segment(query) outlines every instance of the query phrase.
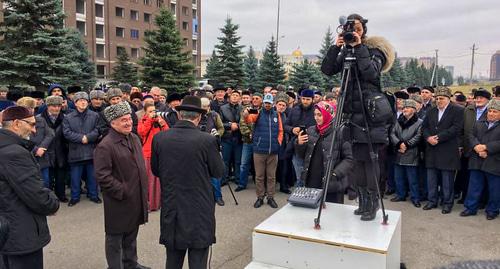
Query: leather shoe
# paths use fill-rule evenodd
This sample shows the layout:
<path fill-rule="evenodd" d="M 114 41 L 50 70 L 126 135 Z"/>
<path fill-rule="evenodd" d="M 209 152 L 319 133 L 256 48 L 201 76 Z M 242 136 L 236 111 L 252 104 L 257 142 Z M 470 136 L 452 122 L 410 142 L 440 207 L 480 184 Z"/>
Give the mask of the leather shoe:
<path fill-rule="evenodd" d="M 292 192 L 288 189 L 280 189 L 280 192 L 287 194 L 291 194 Z"/>
<path fill-rule="evenodd" d="M 476 213 L 475 213 L 469 210 L 465 210 L 461 212 L 460 215 L 462 217 L 472 216 L 478 214 Z"/>
<path fill-rule="evenodd" d="M 385 193 L 385 195 L 391 195 L 395 193 L 395 191 L 393 190 L 387 190 Z"/>
<path fill-rule="evenodd" d="M 263 198 L 258 198 L 254 204 L 254 208 L 260 208 L 263 204 Z"/>
<path fill-rule="evenodd" d="M 218 198 L 217 200 L 216 198 L 216 203 L 220 206 L 224 206 L 225 204 L 224 200 L 222 198 Z"/>
<path fill-rule="evenodd" d="M 239 192 L 244 190 L 247 188 L 239 186 L 235 189 L 235 192 Z"/>
<path fill-rule="evenodd" d="M 420 208 L 421 207 L 421 203 L 418 201 L 412 201 L 412 203 L 416 208 Z"/>
<path fill-rule="evenodd" d="M 401 198 L 396 196 L 397 197 L 395 197 L 389 200 L 392 202 L 399 202 L 406 201 L 406 200 L 405 198 Z"/>
<path fill-rule="evenodd" d="M 134 269 L 152 269 L 149 267 L 138 264 L 137 265 Z"/>
<path fill-rule="evenodd" d="M 451 207 L 445 207 L 443 208 L 441 213 L 443 214 L 447 214 L 451 213 L 452 209 Z"/>
<path fill-rule="evenodd" d="M 69 207 L 71 207 L 75 205 L 80 202 L 79 200 L 75 200 L 71 199 L 68 204 Z"/>
<path fill-rule="evenodd" d="M 59 201 L 63 203 L 67 203 L 69 200 L 65 197 L 61 198 L 59 198 Z"/>
<path fill-rule="evenodd" d="M 269 198 L 267 199 L 267 203 L 270 207 L 274 208 L 278 208 L 278 206 L 274 199 L 273 198 Z"/>
<path fill-rule="evenodd" d="M 90 202 L 91 201 L 97 204 L 101 204 L 102 202 L 102 200 L 98 197 L 94 198 L 90 198 Z"/>
<path fill-rule="evenodd" d="M 437 206 L 433 204 L 429 203 L 427 203 L 423 208 L 423 210 L 430 210 L 434 208 L 437 208 Z"/>
<path fill-rule="evenodd" d="M 498 217 L 498 214 L 487 214 L 486 217 L 487 220 L 493 220 Z"/>

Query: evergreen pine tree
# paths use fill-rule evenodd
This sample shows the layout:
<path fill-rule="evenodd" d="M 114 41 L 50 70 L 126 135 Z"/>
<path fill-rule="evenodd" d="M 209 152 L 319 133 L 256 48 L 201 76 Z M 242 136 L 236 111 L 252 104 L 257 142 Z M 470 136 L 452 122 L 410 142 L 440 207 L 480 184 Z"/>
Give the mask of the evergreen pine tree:
<path fill-rule="evenodd" d="M 257 81 L 258 69 L 259 69 L 257 57 L 256 59 L 255 55 L 255 51 L 254 51 L 252 46 L 250 46 L 247 56 L 244 60 L 244 65 L 243 67 L 245 74 L 244 86 L 248 88 L 255 88 Z"/>
<path fill-rule="evenodd" d="M 393 87 L 402 88 L 408 86 L 407 80 L 406 73 L 400 62 L 399 58 L 396 58 L 392 66 L 391 70 L 387 73 L 390 78 L 390 84 L 385 86 L 391 87 Z"/>
<path fill-rule="evenodd" d="M 330 27 L 328 27 L 327 32 L 326 32 L 322 42 L 320 51 L 319 52 L 320 61 L 321 61 L 325 58 L 330 47 L 335 44 L 334 41 L 333 34 Z M 323 74 L 324 77 L 323 81 L 324 81 L 322 85 L 317 85 L 323 88 L 327 91 L 330 91 L 333 87 L 341 85 L 340 84 L 340 79 L 341 73 L 340 75 L 339 73 L 332 76 L 328 76 Z"/>
<path fill-rule="evenodd" d="M 306 87 L 323 85 L 325 83 L 323 74 L 321 72 L 318 66 L 314 64 L 309 62 L 308 60 L 304 60 L 304 62 L 295 66 L 290 75 L 289 84 L 293 86 L 294 88 L 299 89 L 303 87 Z"/>
<path fill-rule="evenodd" d="M 80 33 L 72 28 L 68 33 L 67 37 L 68 43 L 67 41 L 69 52 L 68 50 L 67 54 L 73 57 L 66 59 L 75 61 L 78 66 L 70 76 L 71 81 L 65 85 L 80 85 L 84 89 L 91 89 L 95 86 L 96 82 L 96 68 L 94 63 L 90 59 L 89 53 Z"/>
<path fill-rule="evenodd" d="M 194 84 L 194 75 L 193 73 L 194 67 L 191 63 L 191 57 L 190 52 L 182 52 L 183 48 L 183 43 L 180 36 L 175 19 L 171 12 L 162 7 L 156 16 L 155 19 L 156 30 L 146 30 L 144 40 L 146 44 L 144 49 L 145 55 L 139 62 L 143 66 L 142 75 L 142 80 L 149 86 L 157 86 L 171 89 L 178 92 L 186 90 Z"/>
<path fill-rule="evenodd" d="M 32 0 L 28 1 L 4 0 L 4 18 L 0 25 L 0 34 L 3 38 L 0 42 L 0 81 L 12 85 L 29 85 L 34 86 L 39 90 L 45 90 L 49 83 L 56 82 L 67 84 L 73 82 L 72 78 L 78 77 L 81 66 L 74 60 L 75 56 L 68 39 L 68 29 L 64 28 L 64 15 L 61 0 Z"/>
<path fill-rule="evenodd" d="M 118 51 L 117 60 L 116 64 L 113 68 L 113 79 L 116 86 L 120 83 L 126 83 L 132 85 L 137 85 L 138 81 L 138 69 L 133 63 L 129 62 L 130 59 L 126 51 L 123 49 Z"/>
<path fill-rule="evenodd" d="M 405 69 L 405 73 L 406 71 L 408 85 L 418 84 L 417 83 L 418 63 L 416 59 L 410 59 L 406 64 Z M 428 85 L 426 81 L 426 84 L 419 84 L 422 85 Z"/>
<path fill-rule="evenodd" d="M 233 87 L 242 86 L 245 75 L 243 69 L 243 54 L 241 50 L 245 46 L 239 45 L 240 38 L 237 34 L 237 30 L 239 29 L 239 25 L 233 24 L 232 20 L 229 16 L 225 22 L 224 27 L 220 29 L 223 35 L 218 38 L 219 42 L 216 46 L 218 58 L 221 66 L 220 72 L 216 72 L 216 77 L 212 78 L 219 82 Z"/>
<path fill-rule="evenodd" d="M 213 50 L 211 58 L 208 60 L 206 70 L 206 74 L 203 76 L 207 79 L 212 79 L 216 80 L 219 76 L 218 74 L 220 73 L 221 68 L 220 61 L 217 55 L 215 50 Z"/>
<path fill-rule="evenodd" d="M 258 81 L 257 85 L 259 89 L 261 89 L 267 86 L 275 86 L 279 84 L 282 84 L 285 78 L 285 71 L 276 50 L 276 43 L 273 36 L 267 46 L 264 52 L 260 67 L 258 71 Z"/>

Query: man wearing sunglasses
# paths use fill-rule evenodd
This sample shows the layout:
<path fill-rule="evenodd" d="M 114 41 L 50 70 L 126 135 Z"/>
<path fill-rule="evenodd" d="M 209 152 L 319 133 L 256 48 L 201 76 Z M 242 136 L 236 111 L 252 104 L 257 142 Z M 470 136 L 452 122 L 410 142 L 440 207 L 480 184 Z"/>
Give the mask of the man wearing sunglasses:
<path fill-rule="evenodd" d="M 50 241 L 50 235 L 47 223 L 46 216 L 54 214 L 59 208 L 59 202 L 56 196 L 48 189 L 43 187 L 39 168 L 31 152 L 34 146 L 32 142 L 26 139 L 35 131 L 36 122 L 32 111 L 24 107 L 16 106 L 4 110 L 2 122 L 3 129 L 0 129 L 0 159 L 5 161 L 0 162 L 0 215 L 5 217 L 9 221 L 10 230 L 7 241 L 1 250 L 3 265 L 7 268 L 29 268 L 38 269 L 43 268 L 43 249 Z"/>

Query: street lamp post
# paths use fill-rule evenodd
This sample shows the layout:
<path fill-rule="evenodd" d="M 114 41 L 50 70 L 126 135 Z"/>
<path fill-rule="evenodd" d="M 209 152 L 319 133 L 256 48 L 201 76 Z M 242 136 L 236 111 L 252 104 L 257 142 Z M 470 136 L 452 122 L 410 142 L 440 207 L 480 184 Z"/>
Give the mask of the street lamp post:
<path fill-rule="evenodd" d="M 279 33 L 280 17 L 280 0 L 278 0 L 278 4 L 277 17 L 277 22 L 276 39 L 276 52 L 279 56 L 278 52 L 279 40 Z"/>

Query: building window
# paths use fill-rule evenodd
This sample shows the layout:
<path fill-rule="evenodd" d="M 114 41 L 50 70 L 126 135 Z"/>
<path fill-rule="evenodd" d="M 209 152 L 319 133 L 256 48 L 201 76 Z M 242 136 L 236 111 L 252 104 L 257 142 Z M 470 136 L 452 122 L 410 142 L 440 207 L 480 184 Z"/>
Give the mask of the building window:
<path fill-rule="evenodd" d="M 104 25 L 100 24 L 96 24 L 96 38 L 100 38 L 103 39 L 104 37 Z"/>
<path fill-rule="evenodd" d="M 120 17 L 123 18 L 124 16 L 124 8 L 118 7 L 116 7 L 115 10 L 116 17 Z"/>
<path fill-rule="evenodd" d="M 151 5 L 151 0 L 144 0 L 144 5 Z"/>
<path fill-rule="evenodd" d="M 192 40 L 192 48 L 193 50 L 197 50 L 197 40 Z"/>
<path fill-rule="evenodd" d="M 184 30 L 188 31 L 189 29 L 189 23 L 184 21 L 183 20 L 182 25 L 183 30 Z"/>
<path fill-rule="evenodd" d="M 124 38 L 125 36 L 124 32 L 125 34 L 124 28 L 120 27 L 116 27 L 116 35 L 117 37 L 121 37 Z"/>
<path fill-rule="evenodd" d="M 139 52 L 139 48 L 132 48 L 131 51 L 131 58 L 138 59 L 140 57 Z"/>
<path fill-rule="evenodd" d="M 188 8 L 183 6 L 182 9 L 182 14 L 186 16 L 190 15 L 189 14 L 189 9 Z"/>
<path fill-rule="evenodd" d="M 130 12 L 130 16 L 131 20 L 139 21 L 137 20 L 139 20 L 139 12 L 135 10 L 131 10 Z"/>
<path fill-rule="evenodd" d="M 197 0 L 192 0 L 192 4 L 195 5 L 197 5 Z"/>
<path fill-rule="evenodd" d="M 189 47 L 189 40 L 186 38 L 184 38 L 183 41 L 185 47 Z"/>
<path fill-rule="evenodd" d="M 86 12 L 85 13 L 86 7 L 85 0 L 76 0 L 76 13 L 81 14 L 85 14 Z"/>
<path fill-rule="evenodd" d="M 175 16 L 176 14 L 176 5 L 172 3 L 171 4 L 170 8 L 173 15 Z"/>
<path fill-rule="evenodd" d="M 150 23 L 151 21 L 151 14 L 147 13 L 144 13 L 144 22 L 146 23 Z"/>
<path fill-rule="evenodd" d="M 197 10 L 193 9 L 192 11 L 192 15 L 193 19 L 196 19 L 197 17 Z"/>
<path fill-rule="evenodd" d="M 105 65 L 97 65 L 96 68 L 96 72 L 98 77 L 100 78 L 104 78 L 106 74 L 105 69 Z"/>
<path fill-rule="evenodd" d="M 197 62 L 198 58 L 197 55 L 193 55 L 192 57 L 192 61 L 195 66 L 197 66 Z"/>
<path fill-rule="evenodd" d="M 95 4 L 95 16 L 99 18 L 104 18 L 104 6 L 100 4 Z"/>
<path fill-rule="evenodd" d="M 139 39 L 139 30 L 133 29 L 131 29 L 131 39 Z"/>
<path fill-rule="evenodd" d="M 119 53 L 126 53 L 126 49 L 124 47 L 118 46 L 117 46 L 116 50 L 116 54 L 119 55 L 121 54 Z"/>
<path fill-rule="evenodd" d="M 82 21 L 76 21 L 76 26 L 78 30 L 82 36 L 86 36 L 86 23 Z"/>
<path fill-rule="evenodd" d="M 157 7 L 160 8 L 164 6 L 164 1 L 162 0 L 158 0 L 156 1 L 157 3 Z"/>
<path fill-rule="evenodd" d="M 96 44 L 96 57 L 99 58 L 105 58 L 105 45 L 103 44 Z"/>

